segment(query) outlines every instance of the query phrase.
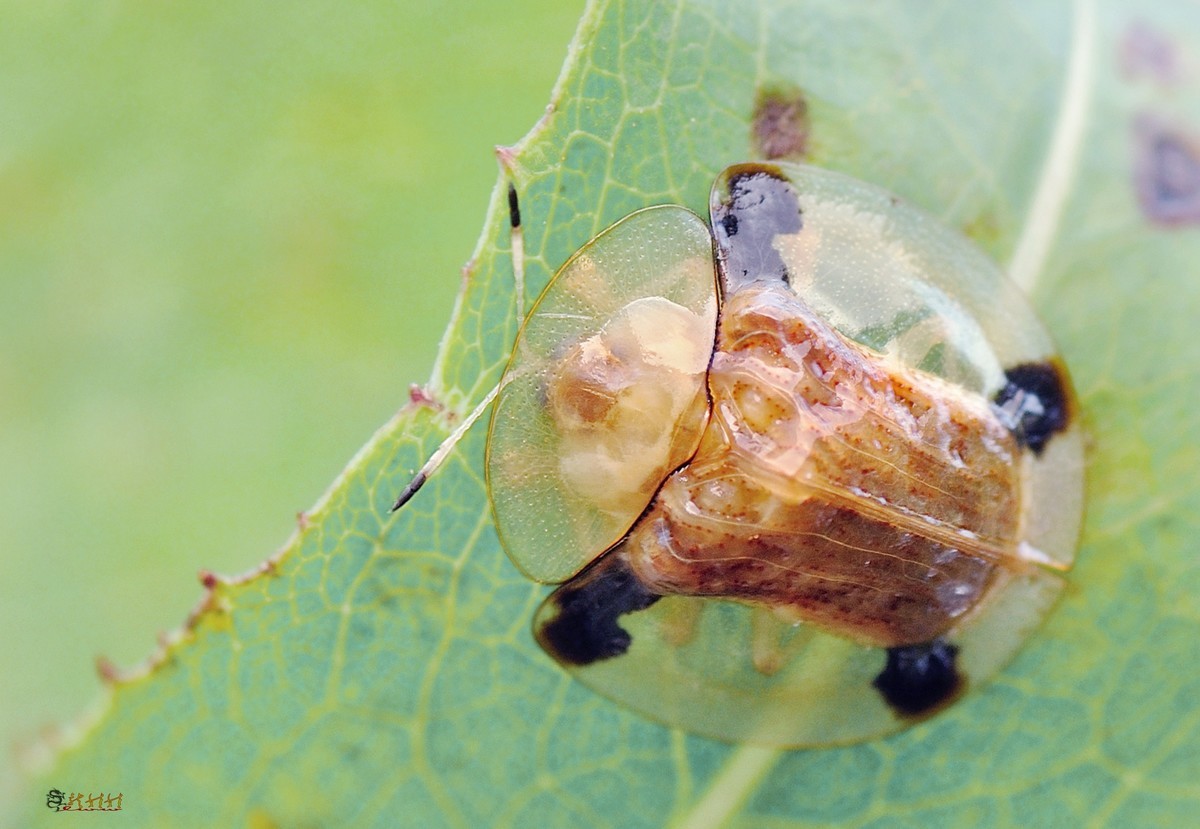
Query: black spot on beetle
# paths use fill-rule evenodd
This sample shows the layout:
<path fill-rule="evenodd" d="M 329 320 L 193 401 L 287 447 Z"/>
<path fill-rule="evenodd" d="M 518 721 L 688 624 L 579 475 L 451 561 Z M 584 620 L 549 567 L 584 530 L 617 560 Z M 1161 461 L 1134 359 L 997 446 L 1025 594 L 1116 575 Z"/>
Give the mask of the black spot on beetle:
<path fill-rule="evenodd" d="M 732 237 L 736 235 L 738 231 L 738 219 L 736 214 L 728 213 L 721 217 L 721 223 L 725 236 Z"/>
<path fill-rule="evenodd" d="M 1005 371 L 1006 384 L 997 395 L 993 405 L 1003 421 L 1020 443 L 1039 456 L 1051 437 L 1067 428 L 1072 420 L 1071 396 L 1063 367 L 1056 360 L 1039 363 L 1023 363 Z"/>
<path fill-rule="evenodd" d="M 719 203 L 713 206 L 714 231 L 721 268 L 722 287 L 726 296 L 749 283 L 776 281 L 791 284 L 788 269 L 774 243 L 776 236 L 798 233 L 802 227 L 802 216 L 798 196 L 792 184 L 778 167 L 768 164 L 748 163 L 731 167 L 722 181 L 724 192 Z"/>
<path fill-rule="evenodd" d="M 631 637 L 617 622 L 620 615 L 648 608 L 662 597 L 648 590 L 619 555 L 610 555 L 557 589 L 548 601 L 558 607 L 558 614 L 535 630 L 536 637 L 543 648 L 561 663 L 581 666 L 625 654 L 631 643 Z"/>
<path fill-rule="evenodd" d="M 1143 213 L 1155 223 L 1171 226 L 1200 223 L 1200 143 L 1194 137 L 1151 116 L 1142 116 L 1135 122 L 1135 147 L 1134 184 Z"/>
<path fill-rule="evenodd" d="M 956 667 L 957 647 L 940 638 L 928 643 L 889 648 L 885 667 L 873 682 L 884 698 L 900 715 L 908 717 L 927 715 L 949 702 L 961 693 L 964 683 Z"/>
<path fill-rule="evenodd" d="M 802 160 L 808 153 L 808 144 L 811 127 L 806 99 L 799 90 L 762 90 L 757 98 L 753 115 L 751 141 L 755 156 L 770 160 L 785 159 Z"/>

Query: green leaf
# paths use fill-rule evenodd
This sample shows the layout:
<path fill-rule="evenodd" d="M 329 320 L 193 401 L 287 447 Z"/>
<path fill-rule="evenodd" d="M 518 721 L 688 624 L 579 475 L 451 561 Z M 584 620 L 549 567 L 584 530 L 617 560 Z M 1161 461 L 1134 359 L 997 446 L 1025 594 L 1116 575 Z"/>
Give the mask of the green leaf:
<path fill-rule="evenodd" d="M 530 641 L 528 619 L 546 589 L 523 580 L 495 542 L 481 476 L 483 429 L 472 431 L 440 474 L 398 515 L 386 511 L 408 476 L 497 379 L 516 329 L 502 180 L 429 389 L 442 408 L 413 406 L 379 431 L 309 515 L 307 526 L 260 575 L 217 584 L 186 630 L 146 675 L 117 682 L 108 709 L 37 787 L 85 790 L 95 780 L 122 788 L 124 825 L 680 826 L 1184 825 L 1200 806 L 1199 566 L 1189 545 L 1200 513 L 1194 393 L 1200 348 L 1194 329 L 1200 298 L 1191 264 L 1199 255 L 1200 96 L 1189 56 L 1200 50 L 1200 9 L 1171 3 L 891 3 L 795 2 L 661 4 L 613 1 L 589 9 L 549 114 L 509 157 L 526 227 L 529 300 L 568 255 L 597 231 L 639 206 L 676 201 L 702 213 L 710 181 L 724 165 L 761 153 L 752 122 L 763 101 L 805 102 L 805 122 L 767 132 L 784 147 L 804 144 L 807 160 L 890 188 L 971 235 L 1030 289 L 1074 374 L 1091 443 L 1088 522 L 1070 593 L 1042 631 L 999 679 L 932 720 L 893 738 L 853 747 L 785 753 L 729 746 L 671 732 L 618 709 L 570 681 Z M 50 812 L 31 810 L 24 824 L 51 825 Z"/>

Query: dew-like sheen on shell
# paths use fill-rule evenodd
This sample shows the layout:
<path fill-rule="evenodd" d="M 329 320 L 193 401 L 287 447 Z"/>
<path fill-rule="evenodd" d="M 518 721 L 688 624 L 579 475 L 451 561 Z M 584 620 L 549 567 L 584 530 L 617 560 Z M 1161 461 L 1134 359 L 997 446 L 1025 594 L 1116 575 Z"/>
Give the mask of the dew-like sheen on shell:
<path fill-rule="evenodd" d="M 789 746 L 853 742 L 893 731 L 990 677 L 1013 655 L 1053 605 L 1073 559 L 1082 508 L 1082 443 L 1066 374 L 1048 336 L 1022 296 L 981 252 L 936 220 L 879 188 L 830 172 L 797 165 L 744 164 L 723 171 L 713 189 L 710 227 L 682 206 L 662 206 L 635 212 L 596 237 L 565 264 L 537 302 L 517 338 L 489 433 L 487 475 L 499 535 L 513 563 L 535 580 L 562 584 L 534 618 L 538 640 L 586 686 L 665 724 L 727 740 Z M 914 708 L 890 687 L 898 658 L 931 654 L 952 664 L 953 681 Z"/>

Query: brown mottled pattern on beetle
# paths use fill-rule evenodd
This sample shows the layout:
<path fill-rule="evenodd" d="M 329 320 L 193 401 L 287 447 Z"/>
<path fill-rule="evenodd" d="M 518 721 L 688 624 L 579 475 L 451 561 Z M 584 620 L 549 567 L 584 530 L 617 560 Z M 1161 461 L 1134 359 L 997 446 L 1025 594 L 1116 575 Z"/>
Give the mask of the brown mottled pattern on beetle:
<path fill-rule="evenodd" d="M 930 375 L 905 367 L 847 340 L 829 327 L 781 283 L 759 284 L 727 297 L 719 331 L 719 347 L 708 377 L 714 411 L 696 457 L 669 478 L 625 545 L 631 565 L 648 585 L 659 592 L 732 598 L 768 604 L 784 613 L 870 645 L 892 646 L 928 641 L 945 632 L 984 597 L 1000 565 L 1017 563 L 1021 487 L 1017 444 L 981 398 Z"/>

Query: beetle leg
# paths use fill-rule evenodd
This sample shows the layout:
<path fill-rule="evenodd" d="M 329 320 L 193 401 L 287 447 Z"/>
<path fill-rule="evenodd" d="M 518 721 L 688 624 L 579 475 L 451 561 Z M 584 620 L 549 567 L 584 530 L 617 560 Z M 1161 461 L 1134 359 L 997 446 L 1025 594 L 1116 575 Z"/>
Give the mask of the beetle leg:
<path fill-rule="evenodd" d="M 888 648 L 886 666 L 873 682 L 884 698 L 900 715 L 910 717 L 931 713 L 954 698 L 962 687 L 962 679 L 956 667 L 957 647 L 944 639 L 938 638 L 926 643 Z"/>

